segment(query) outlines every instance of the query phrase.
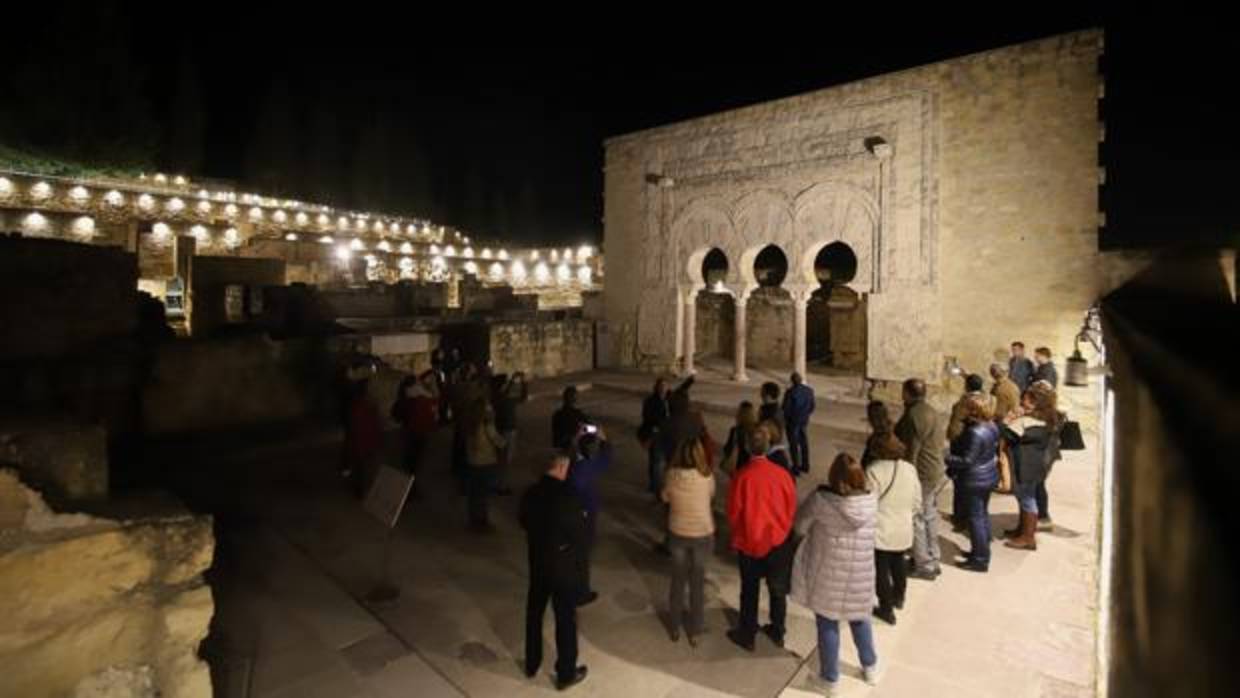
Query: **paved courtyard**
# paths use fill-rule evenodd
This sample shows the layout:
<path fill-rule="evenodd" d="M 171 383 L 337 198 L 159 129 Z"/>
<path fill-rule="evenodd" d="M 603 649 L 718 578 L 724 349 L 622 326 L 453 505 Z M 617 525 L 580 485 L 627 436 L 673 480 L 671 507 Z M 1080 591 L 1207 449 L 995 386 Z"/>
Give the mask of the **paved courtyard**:
<path fill-rule="evenodd" d="M 379 577 L 386 531 L 349 497 L 334 475 L 339 433 L 307 427 L 262 445 L 197 450 L 176 472 L 176 479 L 198 506 L 217 511 L 220 540 L 216 566 L 211 575 L 218 610 L 206 651 L 212 659 L 218 697 L 534 696 L 555 694 L 548 674 L 529 680 L 521 672 L 526 574 L 524 539 L 515 521 L 516 497 L 493 499 L 494 536 L 473 536 L 465 531 L 465 501 L 456 495 L 447 471 L 448 434 L 440 433 L 421 483 L 423 497 L 410 503 L 392 537 L 392 577 L 402 590 L 398 602 L 371 607 L 364 599 Z M 842 642 L 843 696 L 1070 697 L 1093 695 L 1098 449 L 1068 454 L 1049 481 L 1057 532 L 1041 535 L 1037 553 L 1013 551 L 996 542 L 990 574 L 974 575 L 948 565 L 935 583 L 910 580 L 909 599 L 896 627 L 875 622 L 882 677 L 877 688 L 863 684 L 851 639 Z M 617 448 L 616 459 L 602 486 L 602 509 L 593 576 L 600 600 L 580 611 L 581 661 L 590 667 L 589 679 L 570 693 L 585 696 L 802 696 L 807 672 L 818 670 L 812 613 L 790 602 L 786 650 L 760 638 L 754 655 L 738 650 L 723 637 L 734 618 L 740 582 L 722 530 L 707 575 L 707 634 L 696 648 L 669 641 L 663 619 L 671 564 L 652 550 L 661 533 L 657 506 L 645 489 L 645 459 L 633 437 L 648 376 L 597 372 L 572 378 L 592 387 L 583 393 L 582 408 L 604 426 Z M 811 430 L 813 473 L 798 483 L 802 498 L 820 481 L 837 449 L 859 452 L 864 428 L 860 403 L 823 401 Z M 537 477 L 537 457 L 550 442 L 549 416 L 562 380 L 537 384 L 520 420 L 523 453 L 510 476 L 518 492 Z M 694 396 L 703 402 L 712 434 L 722 440 L 730 420 L 724 413 L 739 399 L 756 397 L 757 379 L 747 387 L 712 381 L 706 374 Z M 991 502 L 995 531 L 1013 525 L 1016 507 L 1009 496 Z M 942 531 L 945 559 L 967 545 L 964 536 Z M 544 675 L 555 656 L 548 643 Z M 550 612 L 545 640 L 552 639 Z"/>

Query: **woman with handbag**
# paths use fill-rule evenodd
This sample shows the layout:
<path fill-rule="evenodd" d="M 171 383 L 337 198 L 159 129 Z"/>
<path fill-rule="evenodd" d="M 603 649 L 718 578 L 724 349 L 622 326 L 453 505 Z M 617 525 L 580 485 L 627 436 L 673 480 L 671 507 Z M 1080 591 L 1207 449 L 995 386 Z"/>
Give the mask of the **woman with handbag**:
<path fill-rule="evenodd" d="M 866 452 L 870 460 L 865 466 L 865 475 L 870 491 L 876 493 L 878 510 L 875 543 L 876 592 L 879 604 L 873 611 L 873 615 L 893 626 L 896 622 L 895 610 L 903 607 L 907 583 L 907 571 L 903 556 L 913 543 L 913 518 L 921 507 L 921 488 L 915 468 L 905 460 L 906 448 L 890 429 L 890 420 L 886 420 L 888 430 L 875 432 L 867 441 Z"/>
<path fill-rule="evenodd" d="M 1021 406 L 1004 421 L 1001 434 L 1007 442 L 1012 456 L 1015 479 L 1014 491 L 1019 507 L 1020 520 L 1017 529 L 1006 531 L 1009 539 L 1004 546 L 1025 550 L 1036 550 L 1036 534 L 1038 526 L 1037 490 L 1042 486 L 1059 451 L 1059 436 L 1063 423 L 1063 415 L 1057 409 L 1057 394 L 1047 383 L 1039 382 L 1027 389 L 1022 396 Z"/>
<path fill-rule="evenodd" d="M 971 542 L 971 549 L 960 568 L 976 572 L 987 572 L 990 559 L 990 539 L 991 533 L 988 508 L 989 497 L 999 478 L 997 466 L 999 430 L 993 420 L 994 415 L 991 403 L 983 394 L 967 396 L 962 409 L 963 429 L 952 441 L 946 460 L 947 471 L 960 498 Z"/>

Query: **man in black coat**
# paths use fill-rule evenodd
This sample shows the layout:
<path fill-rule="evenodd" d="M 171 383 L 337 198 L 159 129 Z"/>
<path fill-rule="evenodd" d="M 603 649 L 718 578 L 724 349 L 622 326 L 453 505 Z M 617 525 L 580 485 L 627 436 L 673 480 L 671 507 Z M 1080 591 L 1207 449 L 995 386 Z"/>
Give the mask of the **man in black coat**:
<path fill-rule="evenodd" d="M 570 466 L 568 454 L 557 452 L 552 458 L 543 477 L 527 490 L 520 503 L 519 520 L 527 535 L 530 584 L 527 597 L 525 670 L 528 677 L 536 675 L 542 662 L 542 627 L 546 606 L 550 600 L 555 615 L 557 660 L 555 682 L 557 689 L 563 690 L 585 679 L 588 668 L 577 665 L 576 608 L 587 583 L 588 545 L 587 513 L 584 505 L 567 479 Z"/>

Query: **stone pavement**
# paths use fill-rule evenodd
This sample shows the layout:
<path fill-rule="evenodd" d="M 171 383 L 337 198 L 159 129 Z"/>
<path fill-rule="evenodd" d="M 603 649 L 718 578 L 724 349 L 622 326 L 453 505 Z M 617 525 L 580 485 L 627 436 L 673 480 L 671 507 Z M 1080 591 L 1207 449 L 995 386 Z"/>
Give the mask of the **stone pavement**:
<path fill-rule="evenodd" d="M 547 619 L 544 675 L 530 681 L 521 672 L 526 565 L 524 539 L 515 522 L 516 497 L 496 498 L 492 515 L 500 531 L 487 537 L 465 532 L 465 501 L 456 496 L 447 472 L 448 434 L 440 434 L 421 482 L 424 496 L 410 503 L 392 538 L 392 576 L 403 592 L 397 603 L 371 607 L 363 599 L 379 578 L 385 530 L 348 497 L 334 475 L 338 433 L 313 429 L 272 446 L 200 453 L 176 469 L 181 490 L 220 518 L 220 551 L 212 576 L 218 608 L 211 641 L 217 696 L 535 696 L 555 693 L 547 674 L 554 659 L 550 612 Z M 1097 449 L 1069 455 L 1051 478 L 1052 508 L 1060 530 L 1041 537 L 1037 553 L 1015 552 L 996 542 L 990 575 L 973 575 L 949 566 L 935 583 L 911 580 L 908 601 L 896 627 L 876 622 L 877 646 L 884 674 L 876 689 L 861 683 L 852 640 L 842 641 L 843 696 L 1079 697 L 1093 695 L 1096 545 Z M 813 614 L 791 603 L 786 651 L 761 638 L 752 656 L 732 646 L 723 635 L 734 619 L 740 581 L 722 531 L 707 571 L 707 634 L 696 649 L 668 640 L 664 622 L 670 563 L 651 549 L 661 536 L 658 509 L 645 489 L 645 460 L 634 439 L 640 400 L 600 373 L 541 383 L 520 416 L 522 455 L 510 476 L 518 492 L 536 477 L 537 464 L 548 442 L 552 395 L 569 382 L 594 386 L 582 395 L 582 407 L 605 428 L 617 447 L 616 461 L 603 482 L 603 503 L 593 577 L 601 599 L 579 612 L 581 661 L 590 666 L 590 678 L 570 693 L 583 696 L 797 696 L 817 662 Z M 809 494 L 838 448 L 858 452 L 863 432 L 816 423 L 811 428 L 814 473 L 798 482 L 801 496 Z M 995 531 L 1011 525 L 1016 507 L 1009 496 L 991 502 Z M 706 420 L 716 438 L 724 438 L 729 418 L 710 410 Z M 945 557 L 968 545 L 962 535 L 942 532 Z M 732 403 L 756 391 L 756 385 L 717 396 Z"/>

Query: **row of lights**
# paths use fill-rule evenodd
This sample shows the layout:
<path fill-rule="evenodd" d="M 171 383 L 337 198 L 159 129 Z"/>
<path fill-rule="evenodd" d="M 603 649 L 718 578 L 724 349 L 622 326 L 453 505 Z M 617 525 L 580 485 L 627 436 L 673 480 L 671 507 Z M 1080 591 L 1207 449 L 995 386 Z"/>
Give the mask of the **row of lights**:
<path fill-rule="evenodd" d="M 507 271 L 514 283 L 521 283 L 529 280 L 529 271 L 521 261 L 517 260 L 506 270 L 504 265 L 494 261 L 488 268 L 488 277 L 496 281 L 503 280 Z M 553 270 L 544 262 L 539 262 L 533 268 L 533 280 L 539 284 L 551 283 Z M 562 262 L 555 268 L 555 282 L 563 284 L 568 283 L 574 279 L 574 272 L 568 263 Z M 585 285 L 592 284 L 593 272 L 589 266 L 581 265 L 576 269 L 575 276 L 578 282 Z M 349 262 L 357 249 L 351 245 L 341 245 L 335 248 L 335 256 L 342 262 Z M 446 274 L 448 269 L 447 260 L 442 256 L 435 256 L 431 261 L 431 272 L 441 275 Z M 409 257 L 402 257 L 398 265 L 402 271 L 411 271 L 415 261 Z M 463 271 L 468 274 L 479 274 L 479 268 L 476 262 L 469 260 L 463 266 Z M 365 259 L 368 265 L 378 264 L 378 258 L 373 255 L 366 255 Z"/>
<path fill-rule="evenodd" d="M 401 223 L 397 221 L 371 220 L 370 214 L 339 215 L 334 222 L 337 230 L 363 232 L 433 236 L 441 240 L 450 232 L 443 226 L 433 227 L 426 223 Z M 235 218 L 240 214 L 236 194 L 219 192 L 213 196 L 204 189 L 198 192 L 199 199 L 193 209 L 202 215 L 209 215 L 213 210 L 212 198 L 223 205 L 222 210 L 227 217 Z M 246 194 L 241 197 L 242 205 L 251 205 L 246 215 L 251 222 L 259 223 L 265 220 L 267 215 L 263 207 L 281 206 L 281 201 Z M 38 181 L 29 188 L 30 199 L 39 203 L 50 201 L 55 193 L 53 187 L 45 181 Z M 83 185 L 75 185 L 67 193 L 68 200 L 79 207 L 90 202 L 90 192 Z M 162 205 L 165 212 L 179 216 L 190 207 L 183 197 L 172 196 Z M 154 213 L 159 206 L 155 197 L 148 193 L 142 193 L 136 199 L 137 208 L 145 213 Z M 125 207 L 126 196 L 114 188 L 101 196 L 104 203 L 115 209 Z M 5 177 L 0 177 L 0 202 L 17 195 L 17 188 L 13 181 Z M 313 207 L 319 212 L 314 222 L 321 228 L 328 228 L 334 223 L 328 215 L 330 207 Z M 293 214 L 292 219 L 297 226 L 308 227 L 311 223 L 311 216 L 304 209 Z M 271 213 L 271 221 L 284 226 L 290 219 L 289 213 L 281 208 Z M 287 200 L 283 202 L 284 208 L 306 208 L 299 202 Z M 461 235 L 457 230 L 449 234 L 465 244 L 470 242 L 469 237 Z"/>

